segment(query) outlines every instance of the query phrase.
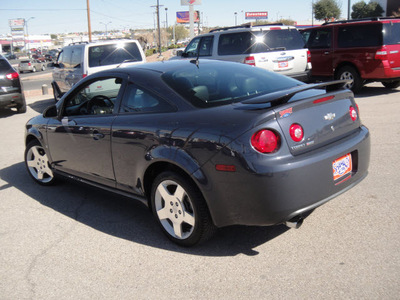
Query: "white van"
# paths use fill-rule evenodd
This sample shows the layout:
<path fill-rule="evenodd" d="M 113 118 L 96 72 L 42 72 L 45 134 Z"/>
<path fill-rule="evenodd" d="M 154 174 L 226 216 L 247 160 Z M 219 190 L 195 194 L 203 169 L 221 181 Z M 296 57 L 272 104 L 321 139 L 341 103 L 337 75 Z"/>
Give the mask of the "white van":
<path fill-rule="evenodd" d="M 146 58 L 141 46 L 137 40 L 112 40 L 110 41 L 74 43 L 62 48 L 54 65 L 52 86 L 55 100 L 57 101 L 75 84 L 81 79 L 93 73 L 100 71 L 117 67 L 122 63 L 127 65 L 138 64 L 146 62 Z"/>

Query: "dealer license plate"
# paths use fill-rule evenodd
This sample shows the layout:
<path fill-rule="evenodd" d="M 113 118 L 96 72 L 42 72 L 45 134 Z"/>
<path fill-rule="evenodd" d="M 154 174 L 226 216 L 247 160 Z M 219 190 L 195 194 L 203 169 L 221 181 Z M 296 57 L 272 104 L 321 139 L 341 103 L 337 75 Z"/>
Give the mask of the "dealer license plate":
<path fill-rule="evenodd" d="M 344 177 L 352 172 L 352 161 L 351 154 L 349 153 L 337 159 L 332 163 L 333 173 L 333 177 L 334 181 Z"/>
<path fill-rule="evenodd" d="M 283 62 L 278 62 L 278 68 L 288 68 L 289 66 L 289 65 L 288 61 L 281 61 Z"/>

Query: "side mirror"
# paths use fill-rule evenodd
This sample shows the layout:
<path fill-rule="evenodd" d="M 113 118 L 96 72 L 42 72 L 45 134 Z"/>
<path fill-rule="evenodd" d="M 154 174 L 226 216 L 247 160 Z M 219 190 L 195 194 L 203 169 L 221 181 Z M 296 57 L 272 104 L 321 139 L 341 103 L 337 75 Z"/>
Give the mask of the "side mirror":
<path fill-rule="evenodd" d="M 53 118 L 58 116 L 58 113 L 56 105 L 52 105 L 50 106 L 44 110 L 43 115 L 44 118 Z"/>

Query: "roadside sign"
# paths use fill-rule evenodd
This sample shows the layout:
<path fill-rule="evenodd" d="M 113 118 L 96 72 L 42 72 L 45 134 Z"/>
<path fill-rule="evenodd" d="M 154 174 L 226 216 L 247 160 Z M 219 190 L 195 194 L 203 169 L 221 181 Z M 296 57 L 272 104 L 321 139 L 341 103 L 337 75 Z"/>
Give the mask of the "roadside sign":
<path fill-rule="evenodd" d="M 246 12 L 245 15 L 245 19 L 268 19 L 268 12 Z"/>

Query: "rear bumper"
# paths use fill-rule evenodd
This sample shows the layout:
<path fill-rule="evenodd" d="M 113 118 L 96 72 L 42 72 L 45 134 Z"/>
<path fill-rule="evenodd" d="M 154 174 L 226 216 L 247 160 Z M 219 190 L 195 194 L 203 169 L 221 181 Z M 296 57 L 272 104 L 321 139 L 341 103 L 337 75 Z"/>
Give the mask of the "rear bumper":
<path fill-rule="evenodd" d="M 370 156 L 370 141 L 369 132 L 366 127 L 361 127 L 358 131 L 338 142 L 304 154 L 277 159 L 273 162 L 269 161 L 263 164 L 262 160 L 254 169 L 258 159 L 245 163 L 241 158 L 235 163 L 243 165 L 235 172 L 225 173 L 223 177 L 219 174 L 207 181 L 212 185 L 202 190 L 209 207 L 215 224 L 219 227 L 237 224 L 246 225 L 271 225 L 280 224 L 295 217 L 306 213 L 350 189 L 361 181 L 367 176 Z M 350 152 L 353 160 L 353 171 L 349 177 L 341 182 L 334 182 L 333 177 L 332 161 Z M 204 173 L 212 172 L 214 166 L 211 161 Z M 213 161 L 220 159 L 216 157 Z"/>
<path fill-rule="evenodd" d="M 1 94 L 0 97 L 0 108 L 9 108 L 22 106 L 24 103 L 24 97 L 22 93 L 11 93 L 9 94 Z"/>
<path fill-rule="evenodd" d="M 298 80 L 304 82 L 310 82 L 311 74 L 311 69 L 300 73 L 294 73 L 296 74 L 287 75 L 290 77 Z"/>
<path fill-rule="evenodd" d="M 369 80 L 372 81 L 387 81 L 400 80 L 400 67 L 394 68 L 391 67 L 389 61 L 381 61 L 374 69 L 370 70 L 367 68 L 368 71 L 365 71 L 362 75 L 363 79 Z"/>

